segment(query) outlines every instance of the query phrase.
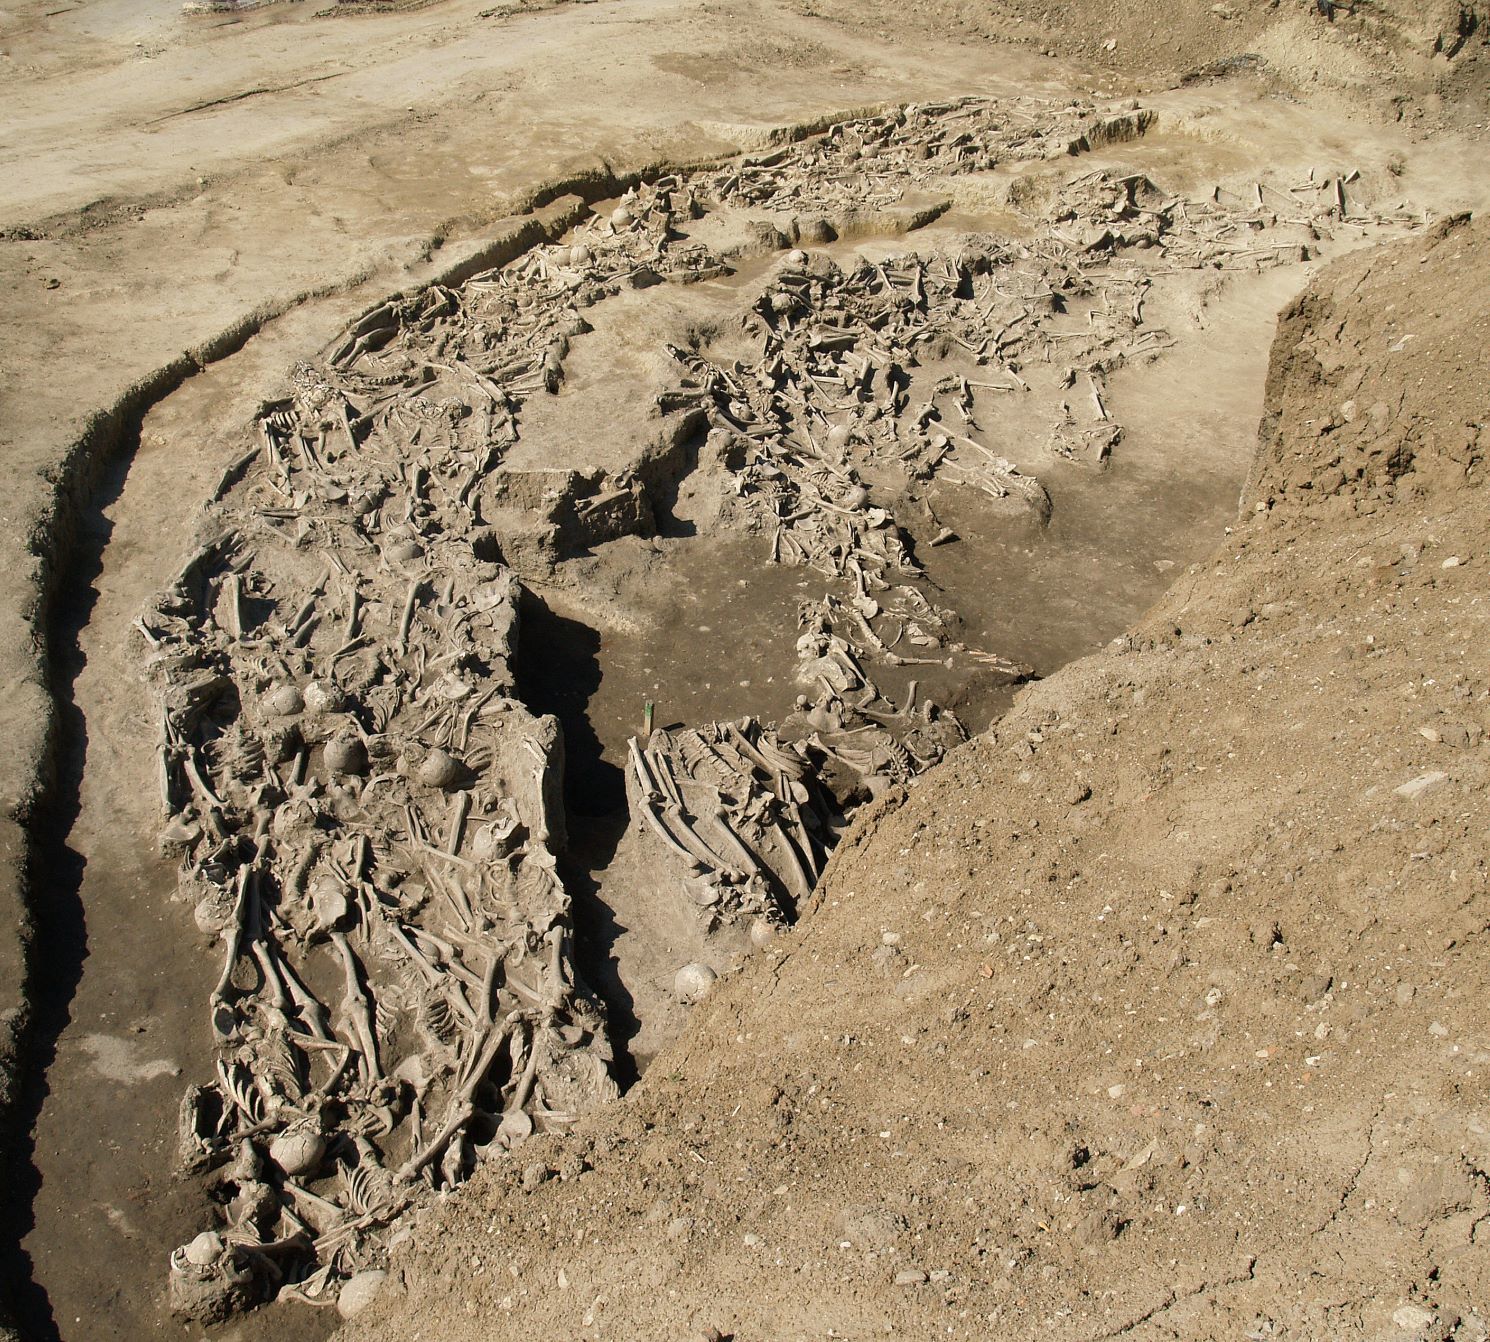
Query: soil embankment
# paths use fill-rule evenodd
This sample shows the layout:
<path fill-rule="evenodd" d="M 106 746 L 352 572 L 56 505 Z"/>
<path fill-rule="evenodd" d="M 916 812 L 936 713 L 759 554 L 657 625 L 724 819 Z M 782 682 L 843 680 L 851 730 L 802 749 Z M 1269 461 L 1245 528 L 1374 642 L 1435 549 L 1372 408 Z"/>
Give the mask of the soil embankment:
<path fill-rule="evenodd" d="M 1209 561 L 1193 567 L 1129 637 L 1024 692 L 1007 718 L 908 791 L 859 818 L 798 931 L 760 954 L 698 1010 L 688 1036 L 627 1097 L 563 1144 L 539 1138 L 510 1166 L 491 1169 L 417 1230 L 380 1301 L 352 1330 L 357 1338 L 453 1337 L 986 1335 L 990 1325 L 1027 1336 L 1484 1337 L 1490 1286 L 1490 1176 L 1485 1029 L 1487 633 L 1480 574 L 1490 527 L 1479 477 L 1490 406 L 1483 377 L 1490 235 L 1462 222 L 1330 268 L 1279 324 L 1256 478 L 1235 531 Z"/>
<path fill-rule="evenodd" d="M 1246 70 L 1274 81 L 1282 89 L 1402 121 L 1423 132 L 1462 124 L 1463 99 L 1474 100 L 1486 77 L 1482 5 L 1454 0 L 1233 0 L 1213 4 L 1203 0 L 1084 0 L 1059 6 L 1037 0 L 793 0 L 795 8 L 845 27 L 891 40 L 912 51 L 929 37 L 977 44 L 994 40 L 1040 54 L 1088 61 L 1096 78 L 1161 87 L 1175 81 L 1194 84 Z"/>

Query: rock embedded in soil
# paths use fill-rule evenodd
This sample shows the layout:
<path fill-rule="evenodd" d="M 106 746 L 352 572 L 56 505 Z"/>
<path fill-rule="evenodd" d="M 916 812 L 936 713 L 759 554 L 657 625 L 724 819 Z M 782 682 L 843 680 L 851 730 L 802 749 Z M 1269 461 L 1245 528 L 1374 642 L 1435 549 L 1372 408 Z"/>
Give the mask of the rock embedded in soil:
<path fill-rule="evenodd" d="M 337 1312 L 343 1320 L 353 1319 L 366 1310 L 379 1295 L 387 1276 L 386 1272 L 379 1270 L 364 1270 L 351 1277 L 341 1288 L 337 1298 Z"/>

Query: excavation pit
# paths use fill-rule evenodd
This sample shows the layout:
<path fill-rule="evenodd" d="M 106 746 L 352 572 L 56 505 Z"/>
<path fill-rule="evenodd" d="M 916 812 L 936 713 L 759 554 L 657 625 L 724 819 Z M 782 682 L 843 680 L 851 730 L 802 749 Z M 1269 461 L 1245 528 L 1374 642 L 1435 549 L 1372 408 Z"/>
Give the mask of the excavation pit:
<path fill-rule="evenodd" d="M 435 287 L 379 305 L 294 375 L 289 395 L 259 414 L 208 506 L 199 548 L 141 622 L 136 652 L 158 696 L 160 845 L 181 867 L 175 920 L 198 947 L 196 1028 L 178 1158 L 194 1190 L 171 1210 L 171 1303 L 179 1314 L 210 1325 L 268 1299 L 328 1304 L 357 1273 L 378 1270 L 409 1215 L 485 1160 L 516 1159 L 532 1132 L 562 1131 L 629 1081 L 678 1030 L 709 979 L 791 927 L 857 807 L 913 780 L 998 711 L 1020 682 L 1112 637 L 1221 532 L 1249 456 L 1270 320 L 1322 250 L 1416 222 L 1373 207 L 1368 182 L 1231 179 L 1203 196 L 1174 194 L 1132 165 L 1147 119 L 1083 106 L 967 101 L 853 121 L 775 152 L 642 184 L 564 237 L 454 288 Z"/>

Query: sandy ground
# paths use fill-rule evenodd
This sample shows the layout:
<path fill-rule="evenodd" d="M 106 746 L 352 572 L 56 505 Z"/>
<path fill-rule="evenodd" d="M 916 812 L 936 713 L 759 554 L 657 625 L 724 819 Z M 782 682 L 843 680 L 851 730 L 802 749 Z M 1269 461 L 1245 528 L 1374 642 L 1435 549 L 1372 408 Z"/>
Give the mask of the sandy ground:
<path fill-rule="evenodd" d="M 199 988 L 179 965 L 153 961 L 150 947 L 178 915 L 160 904 L 168 884 L 128 785 L 141 744 L 153 738 L 142 691 L 119 680 L 124 627 L 185 547 L 190 520 L 228 450 L 212 428 L 242 423 L 290 363 L 383 293 L 457 265 L 557 182 L 598 200 L 646 165 L 721 155 L 772 127 L 881 101 L 1084 85 L 1122 92 L 1150 77 L 1136 55 L 1095 76 L 1039 55 L 1040 41 L 1009 49 L 866 25 L 766 5 L 607 0 L 499 18 L 454 1 L 411 13 L 323 19 L 300 5 L 194 17 L 122 3 L 10 9 L 3 18 L 7 114 L 0 144 L 8 185 L 0 210 L 4 305 L 0 326 L 0 452 L 10 471 L 0 542 L 11 578 L 0 598 L 4 654 L 5 933 L 0 939 L 5 1029 L 23 1028 L 36 1007 L 39 1057 L 52 1068 L 17 1104 L 27 1126 L 44 1107 L 44 1090 L 93 1116 L 132 1096 L 111 1125 L 46 1119 L 33 1138 L 43 1181 L 23 1176 L 12 1234 L 39 1236 L 20 1272 L 86 1244 L 144 1273 L 155 1255 L 151 1230 L 180 1211 L 163 1170 L 168 1141 L 143 1115 L 167 1106 L 201 1047 L 172 1003 Z M 1428 91 L 1400 126 L 1370 130 L 1243 85 L 1197 85 L 1169 105 L 1197 142 L 1172 158 L 1200 173 L 1254 154 L 1402 156 L 1405 190 L 1443 210 L 1478 203 L 1483 106 L 1455 119 L 1442 110 L 1455 90 L 1418 46 L 1396 75 Z M 1270 316 L 1289 296 L 1281 289 L 1253 301 L 1225 399 L 1207 394 L 1203 341 L 1183 393 L 1134 390 L 1154 444 L 1212 415 L 1217 455 L 1165 562 L 1188 563 L 1222 520 L 1224 496 L 1245 471 Z M 1170 577 L 1147 560 L 1147 572 L 1062 612 L 1058 574 L 1027 574 L 1046 614 L 1019 627 L 1031 654 L 1051 667 L 1129 622 Z M 59 1273 L 56 1298 L 24 1288 L 26 1314 L 62 1336 L 140 1336 L 156 1326 L 149 1292 L 88 1268 Z M 1175 59 L 1183 69 L 1235 48 L 1228 31 L 1201 24 Z M 688 1126 L 670 1082 L 648 1084 L 636 1101 Z M 778 1336 L 800 1316 L 740 1304 L 734 1318 Z M 707 1041 L 667 1065 L 684 1093 L 700 1085 Z M 1369 53 L 1320 60 L 1337 89 L 1371 70 Z M 322 1324 L 261 1315 L 241 1336 L 281 1336 Z M 540 1292 L 538 1335 L 576 1322 Z M 730 1299 L 772 1301 L 771 1287 L 748 1273 Z M 33 917 L 52 961 L 20 960 Z M 799 1075 L 800 1064 L 754 1059 L 751 1077 Z M 1127 1164 L 1143 1146 L 1124 1133 L 1103 1151 Z M 652 1216 L 643 1238 L 692 1216 L 675 1208 Z M 702 1267 L 689 1301 L 731 1275 Z M 688 1158 L 670 1137 L 657 1158 L 665 1170 Z M 703 1319 L 670 1303 L 668 1328 Z M 844 1314 L 846 1329 L 861 1328 L 876 1306 Z M 147 408 L 180 383 L 185 390 L 140 421 Z M 1110 535 L 1092 545 L 1094 563 L 1115 549 Z M 744 1143 L 754 1168 L 777 1156 Z M 649 1266 L 660 1287 L 677 1267 Z M 1308 29 L 1310 43 L 1346 41 Z"/>

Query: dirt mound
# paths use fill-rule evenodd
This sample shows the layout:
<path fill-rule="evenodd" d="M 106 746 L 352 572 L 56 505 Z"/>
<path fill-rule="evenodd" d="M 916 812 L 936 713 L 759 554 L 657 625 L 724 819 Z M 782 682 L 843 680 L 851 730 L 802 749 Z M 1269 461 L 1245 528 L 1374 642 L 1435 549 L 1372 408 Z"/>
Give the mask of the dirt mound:
<path fill-rule="evenodd" d="M 1286 315 L 1274 347 L 1268 390 L 1269 411 L 1251 493 L 1266 503 L 1344 495 L 1335 510 L 1345 512 L 1348 499 L 1395 489 L 1399 499 L 1423 501 L 1458 488 L 1480 460 L 1478 416 L 1483 404 L 1485 314 L 1472 303 L 1456 301 L 1455 293 L 1422 288 L 1433 263 L 1469 273 L 1483 252 L 1462 227 L 1463 218 L 1450 218 L 1436 227 L 1439 252 L 1381 261 L 1367 254 L 1347 265 L 1351 276 L 1329 289 L 1312 289 Z"/>
<path fill-rule="evenodd" d="M 1024 1336 L 1485 1337 L 1490 1283 L 1490 1142 L 1485 1014 L 1487 633 L 1478 598 L 1488 525 L 1477 473 L 1490 400 L 1482 378 L 1488 231 L 1464 223 L 1329 269 L 1280 323 L 1256 497 L 1213 560 L 1194 567 L 1130 637 L 1023 693 L 1010 715 L 908 791 L 873 804 L 838 851 L 801 927 L 716 986 L 681 1047 L 661 1057 L 629 1097 L 563 1142 L 535 1138 L 510 1165 L 489 1169 L 417 1229 L 355 1337 L 579 1337 L 987 1335 L 990 1323 Z"/>
<path fill-rule="evenodd" d="M 1118 77 L 1154 82 L 1216 78 L 1244 71 L 1263 73 L 1291 86 L 1344 92 L 1394 119 L 1410 118 L 1428 125 L 1463 124 L 1468 118 L 1455 112 L 1480 108 L 1489 76 L 1484 6 L 1452 0 L 1247 0 L 1122 3 L 1105 0 L 1078 0 L 1058 5 L 1041 0 L 920 0 L 891 4 L 875 0 L 795 0 L 801 11 L 908 43 L 935 36 L 1017 43 L 1045 54 L 1088 61 Z"/>

